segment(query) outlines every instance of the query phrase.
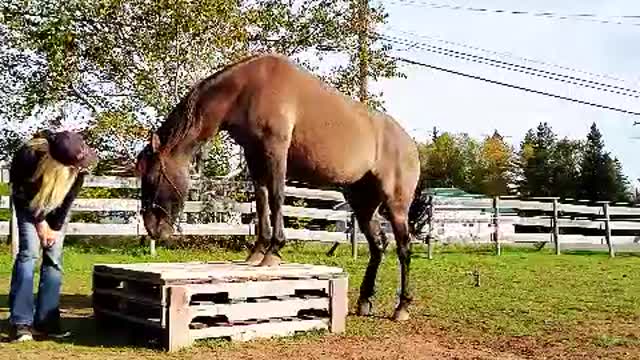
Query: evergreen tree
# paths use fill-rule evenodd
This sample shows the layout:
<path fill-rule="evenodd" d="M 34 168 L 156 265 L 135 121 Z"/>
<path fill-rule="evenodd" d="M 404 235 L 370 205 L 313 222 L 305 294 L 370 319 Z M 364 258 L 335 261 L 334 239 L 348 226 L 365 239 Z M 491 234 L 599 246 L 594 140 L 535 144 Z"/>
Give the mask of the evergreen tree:
<path fill-rule="evenodd" d="M 553 157 L 554 146 L 556 141 L 556 137 L 551 128 L 547 123 L 540 123 L 535 131 L 531 130 L 528 131 L 521 145 L 520 162 L 522 177 L 520 180 L 520 191 L 523 196 L 553 196 L 554 192 L 553 179 L 554 170 Z"/>
<path fill-rule="evenodd" d="M 624 175 L 621 162 L 617 158 L 613 158 L 613 159 L 609 161 L 609 165 L 611 174 L 614 178 L 613 188 L 611 191 L 612 196 L 610 200 L 617 202 L 631 202 L 633 197 L 632 191 L 630 185 L 628 178 Z"/>
<path fill-rule="evenodd" d="M 628 181 L 624 175 L 619 161 L 610 157 L 609 153 L 605 152 L 602 135 L 594 122 L 590 129 L 585 146 L 583 158 L 581 164 L 580 179 L 578 193 L 581 199 L 596 201 L 628 201 Z"/>
<path fill-rule="evenodd" d="M 553 196 L 557 196 L 563 198 L 576 198 L 578 194 L 578 185 L 580 177 L 580 163 L 582 159 L 583 149 L 583 145 L 580 141 L 564 138 L 556 143 L 554 148 L 553 155 L 554 170 L 552 182 L 553 182 Z"/>

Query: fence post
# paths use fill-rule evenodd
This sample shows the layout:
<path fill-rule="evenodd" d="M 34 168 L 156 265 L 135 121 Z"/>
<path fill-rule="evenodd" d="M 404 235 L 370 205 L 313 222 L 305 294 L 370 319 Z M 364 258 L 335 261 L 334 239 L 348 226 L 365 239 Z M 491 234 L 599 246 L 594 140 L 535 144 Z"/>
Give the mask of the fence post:
<path fill-rule="evenodd" d="M 358 251 L 358 225 L 355 213 L 352 213 L 351 217 L 351 221 L 352 225 L 351 230 L 350 237 L 352 249 L 352 255 L 353 259 L 357 259 Z"/>
<path fill-rule="evenodd" d="M 9 199 L 10 222 L 9 225 L 9 240 L 11 244 L 12 258 L 15 259 L 18 253 L 19 249 L 19 233 L 17 221 L 17 217 L 13 200 L 12 196 L 10 196 Z"/>
<path fill-rule="evenodd" d="M 552 220 L 553 232 L 553 238 L 555 249 L 556 255 L 560 255 L 561 253 L 559 241 L 559 232 L 558 209 L 558 199 L 554 197 L 553 202 L 553 216 Z"/>
<path fill-rule="evenodd" d="M 499 257 L 501 254 L 501 247 L 499 235 L 499 198 L 498 196 L 494 196 L 493 201 L 493 219 L 492 219 L 494 230 L 493 235 L 493 239 L 495 243 L 496 249 L 496 253 Z"/>
<path fill-rule="evenodd" d="M 615 255 L 612 243 L 611 236 L 610 218 L 609 209 L 609 204 L 610 203 L 606 202 L 603 205 L 603 209 L 605 225 L 605 237 L 607 244 L 609 252 L 609 256 L 612 258 L 616 256 Z"/>

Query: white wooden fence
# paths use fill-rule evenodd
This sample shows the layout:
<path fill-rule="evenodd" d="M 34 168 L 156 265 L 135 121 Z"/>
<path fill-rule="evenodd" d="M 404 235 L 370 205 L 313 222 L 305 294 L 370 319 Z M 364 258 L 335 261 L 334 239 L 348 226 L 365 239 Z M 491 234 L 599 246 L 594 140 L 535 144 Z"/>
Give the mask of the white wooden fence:
<path fill-rule="evenodd" d="M 501 243 L 524 243 L 545 242 L 554 243 L 559 254 L 561 244 L 566 247 L 578 245 L 608 245 L 611 255 L 614 255 L 614 247 L 622 246 L 640 249 L 640 207 L 622 206 L 612 206 L 608 204 L 588 205 L 559 203 L 557 199 L 524 200 L 512 198 L 439 198 L 434 200 L 432 225 L 429 238 L 439 242 L 470 241 L 478 243 L 495 243 L 499 253 Z M 124 223 L 86 223 L 72 222 L 67 226 L 68 235 L 143 236 L 147 233 L 139 216 L 140 201 L 136 199 L 96 199 L 78 198 L 71 209 L 75 212 L 128 212 L 132 214 L 131 220 Z M 356 231 L 325 231 L 305 229 L 285 229 L 286 237 L 290 239 L 337 243 L 351 243 L 354 257 L 357 250 L 356 244 L 366 240 Z M 206 224 L 181 223 L 182 235 L 255 235 L 255 223 L 239 224 L 217 222 Z M 324 220 L 346 224 L 352 220 L 351 211 L 288 206 L 284 206 L 283 212 L 285 216 Z M 285 193 L 287 197 L 324 200 L 339 203 L 345 202 L 341 192 L 286 186 Z M 85 182 L 85 187 L 119 188 L 134 189 L 139 188 L 138 180 L 134 178 L 89 176 Z M 213 204 L 221 213 L 255 214 L 255 203 L 232 202 Z M 560 229 L 596 229 L 599 233 L 586 235 L 560 234 Z M 202 211 L 203 203 L 189 200 L 185 206 L 184 213 L 197 213 Z M 0 222 L 0 236 L 11 234 L 12 222 Z M 3 195 L 0 199 L 0 209 L 10 209 L 10 198 Z M 3 169 L 0 182 L 8 183 L 7 171 Z M 541 228 L 545 233 L 533 232 L 532 226 Z M 537 211 L 536 215 L 525 215 L 529 211 Z M 620 230 L 627 231 L 624 235 L 617 234 Z M 387 234 L 392 241 L 392 234 Z"/>

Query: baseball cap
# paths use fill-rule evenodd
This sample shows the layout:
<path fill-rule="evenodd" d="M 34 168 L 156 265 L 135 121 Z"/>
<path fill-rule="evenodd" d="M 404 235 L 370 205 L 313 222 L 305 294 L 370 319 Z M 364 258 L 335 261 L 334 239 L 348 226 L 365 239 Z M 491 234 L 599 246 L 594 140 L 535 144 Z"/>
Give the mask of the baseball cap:
<path fill-rule="evenodd" d="M 52 133 L 48 134 L 49 150 L 52 157 L 61 163 L 68 166 L 74 166 L 82 168 L 87 168 L 91 166 L 96 162 L 97 158 L 96 152 L 87 145 L 81 135 L 77 133 L 69 131 L 64 131 L 60 132 Z"/>

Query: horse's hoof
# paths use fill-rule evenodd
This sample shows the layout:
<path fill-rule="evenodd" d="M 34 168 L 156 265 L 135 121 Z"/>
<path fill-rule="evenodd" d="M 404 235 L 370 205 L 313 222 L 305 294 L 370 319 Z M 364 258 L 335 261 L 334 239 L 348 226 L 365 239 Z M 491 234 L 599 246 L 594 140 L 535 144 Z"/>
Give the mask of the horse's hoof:
<path fill-rule="evenodd" d="M 396 309 L 393 315 L 393 320 L 396 321 L 406 321 L 410 319 L 410 315 L 408 311 L 406 309 L 402 308 L 397 308 L 399 309 Z"/>
<path fill-rule="evenodd" d="M 264 257 L 261 262 L 259 266 L 265 266 L 270 267 L 279 266 L 281 263 L 281 258 L 276 255 L 268 253 L 269 254 L 264 255 Z"/>
<path fill-rule="evenodd" d="M 264 254 L 261 252 L 253 252 L 247 257 L 246 261 L 249 265 L 256 266 L 260 264 L 263 260 L 264 258 Z"/>
<path fill-rule="evenodd" d="M 373 306 L 370 300 L 359 300 L 358 303 L 358 310 L 357 312 L 358 316 L 370 316 L 372 313 Z"/>

